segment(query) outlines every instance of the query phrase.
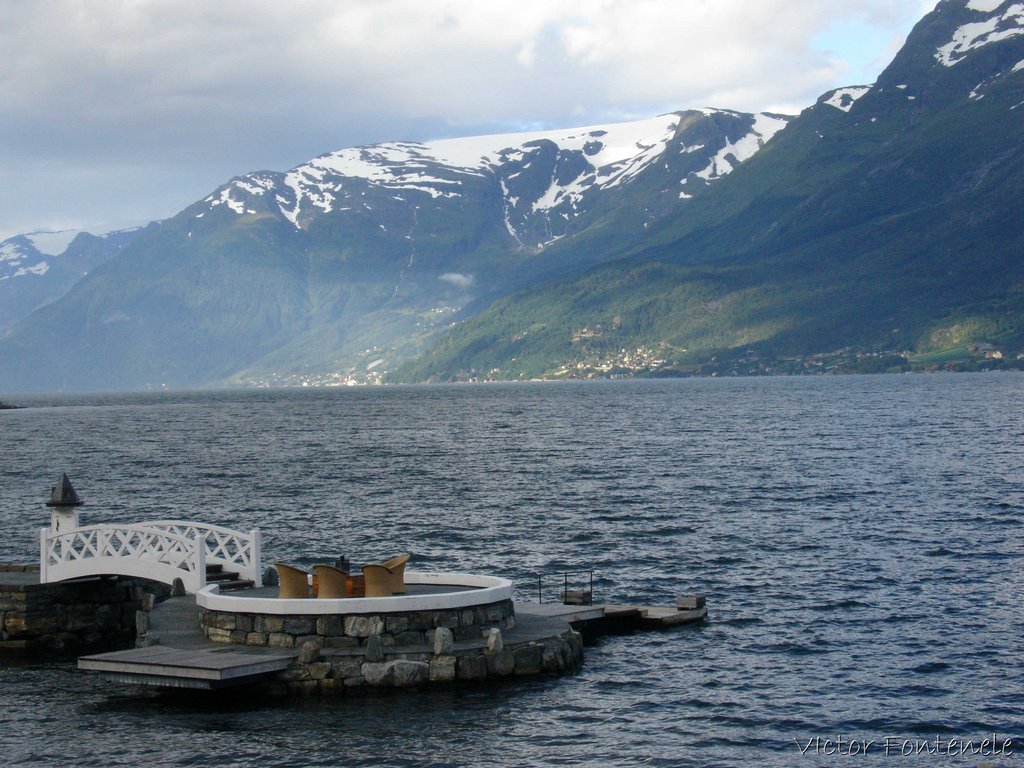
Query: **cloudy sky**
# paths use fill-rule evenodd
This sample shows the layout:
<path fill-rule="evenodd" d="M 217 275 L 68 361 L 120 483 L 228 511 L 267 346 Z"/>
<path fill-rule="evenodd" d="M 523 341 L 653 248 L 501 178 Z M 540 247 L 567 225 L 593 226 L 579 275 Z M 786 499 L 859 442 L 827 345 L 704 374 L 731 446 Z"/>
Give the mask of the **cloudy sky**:
<path fill-rule="evenodd" d="M 689 107 L 715 106 L 750 111 L 799 111 L 831 87 L 872 82 L 935 0 L 323 0 L 0 0 L 0 237 L 42 229 L 82 228 L 98 232 L 170 216 L 233 176 L 259 169 L 285 170 L 319 154 L 343 147 L 394 139 L 415 140 L 622 121 Z"/>

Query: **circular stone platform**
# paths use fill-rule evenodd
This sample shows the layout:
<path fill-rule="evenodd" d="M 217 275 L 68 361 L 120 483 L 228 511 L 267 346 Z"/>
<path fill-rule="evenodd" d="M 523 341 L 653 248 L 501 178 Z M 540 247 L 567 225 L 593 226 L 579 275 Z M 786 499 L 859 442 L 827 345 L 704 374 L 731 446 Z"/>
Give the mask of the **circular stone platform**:
<path fill-rule="evenodd" d="M 491 627 L 501 630 L 514 628 L 515 624 L 511 582 L 505 579 L 471 574 L 406 572 L 407 594 L 383 597 L 323 599 L 282 599 L 277 597 L 277 587 L 270 587 L 222 594 L 214 583 L 196 593 L 196 604 L 201 608 L 200 625 L 205 636 L 212 641 L 256 646 L 297 647 L 311 639 L 325 648 L 358 648 L 373 636 L 379 636 L 381 645 L 419 647 L 432 643 L 434 631 L 440 627 L 451 631 L 454 640 L 481 639 Z"/>

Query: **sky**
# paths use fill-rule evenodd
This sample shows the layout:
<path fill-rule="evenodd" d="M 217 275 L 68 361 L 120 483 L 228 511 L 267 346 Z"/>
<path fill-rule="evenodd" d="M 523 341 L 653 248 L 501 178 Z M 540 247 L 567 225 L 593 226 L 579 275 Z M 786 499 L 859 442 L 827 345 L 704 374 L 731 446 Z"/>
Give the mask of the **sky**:
<path fill-rule="evenodd" d="M 934 0 L 288 0 L 0 0 L 0 239 L 26 232 L 74 228 L 99 233 L 169 217 L 235 176 L 256 170 L 287 170 L 318 155 L 341 148 L 391 140 L 418 140 L 619 122 L 697 106 L 796 113 L 833 87 L 872 83 Z"/>

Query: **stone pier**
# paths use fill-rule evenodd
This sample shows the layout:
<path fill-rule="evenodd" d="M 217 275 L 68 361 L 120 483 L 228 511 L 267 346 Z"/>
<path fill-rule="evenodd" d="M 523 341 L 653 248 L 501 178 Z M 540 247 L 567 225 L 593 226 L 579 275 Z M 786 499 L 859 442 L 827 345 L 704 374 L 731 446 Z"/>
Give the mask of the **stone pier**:
<path fill-rule="evenodd" d="M 131 645 L 137 633 L 137 612 L 170 594 L 170 588 L 165 585 L 133 577 L 93 577 L 52 584 L 40 584 L 38 565 L 0 565 L 0 652 L 48 653 L 69 654 L 85 651 L 106 650 Z"/>

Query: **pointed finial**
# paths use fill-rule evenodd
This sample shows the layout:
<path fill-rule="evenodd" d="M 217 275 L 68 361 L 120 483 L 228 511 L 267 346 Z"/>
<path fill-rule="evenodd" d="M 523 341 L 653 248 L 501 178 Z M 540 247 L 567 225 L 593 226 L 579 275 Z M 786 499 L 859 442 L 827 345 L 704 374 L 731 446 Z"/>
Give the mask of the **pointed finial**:
<path fill-rule="evenodd" d="M 52 486 L 50 499 L 46 502 L 46 506 L 53 507 L 67 507 L 80 506 L 84 503 L 75 491 L 66 473 L 63 473 L 61 478 L 56 485 Z"/>

